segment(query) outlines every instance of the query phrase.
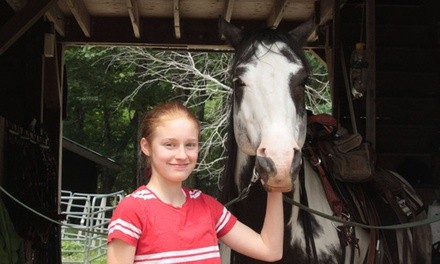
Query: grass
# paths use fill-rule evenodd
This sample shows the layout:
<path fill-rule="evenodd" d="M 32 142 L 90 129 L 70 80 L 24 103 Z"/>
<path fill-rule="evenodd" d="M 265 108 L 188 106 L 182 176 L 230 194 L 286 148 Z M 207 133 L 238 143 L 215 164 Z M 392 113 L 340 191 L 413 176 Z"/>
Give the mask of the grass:
<path fill-rule="evenodd" d="M 105 249 L 101 248 L 101 255 L 104 254 L 104 255 L 98 257 L 99 249 L 91 249 L 88 253 L 88 257 L 87 259 L 92 261 L 85 261 L 86 256 L 85 247 L 85 241 L 71 240 L 62 240 L 62 263 L 81 263 L 106 264 L 106 257 L 105 252 L 103 253 Z M 97 257 L 96 259 L 93 258 Z"/>

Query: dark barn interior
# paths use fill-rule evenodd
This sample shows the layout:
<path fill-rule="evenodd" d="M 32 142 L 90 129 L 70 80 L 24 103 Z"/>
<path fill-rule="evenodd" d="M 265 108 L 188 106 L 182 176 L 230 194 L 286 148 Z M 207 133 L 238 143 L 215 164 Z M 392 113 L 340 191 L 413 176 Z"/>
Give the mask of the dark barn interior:
<path fill-rule="evenodd" d="M 63 152 L 62 121 L 66 116 L 66 80 L 63 49 L 66 45 L 136 45 L 164 49 L 203 51 L 207 50 L 228 51 L 232 50 L 217 33 L 217 22 L 219 15 L 245 29 L 270 26 L 288 30 L 304 21 L 314 12 L 319 28 L 309 39 L 307 48 L 319 55 L 327 64 L 333 96 L 333 114 L 343 126 L 350 128 L 350 114 L 346 96 L 343 65 L 348 63 L 350 53 L 362 35 L 369 54 L 369 90 L 365 97 L 353 101 L 358 128 L 362 135 L 376 147 L 378 165 L 398 172 L 411 182 L 428 205 L 435 201 L 440 182 L 440 124 L 439 47 L 440 41 L 439 0 L 376 1 L 372 0 L 241 0 L 155 0 L 147 1 L 125 0 L 43 0 L 39 1 L 19 0 L 0 0 L 0 185 L 24 203 L 53 219 L 59 220 L 61 180 L 66 173 L 62 160 L 71 154 Z M 23 239 L 26 259 L 34 258 L 35 263 L 60 263 L 60 228 L 23 209 L 2 192 L 1 197 L 5 202 L 17 234 Z M 100 157 L 98 163 L 104 166 L 116 166 Z"/>

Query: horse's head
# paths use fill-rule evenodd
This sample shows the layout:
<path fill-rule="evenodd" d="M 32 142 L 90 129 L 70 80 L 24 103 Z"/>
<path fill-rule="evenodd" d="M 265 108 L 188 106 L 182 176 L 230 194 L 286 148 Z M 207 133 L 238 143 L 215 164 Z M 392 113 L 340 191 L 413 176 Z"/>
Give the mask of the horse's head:
<path fill-rule="evenodd" d="M 304 143 L 306 134 L 305 83 L 308 78 L 308 68 L 302 44 L 314 28 L 312 19 L 288 33 L 283 33 L 274 29 L 267 29 L 256 32 L 245 32 L 220 18 L 220 31 L 227 39 L 235 49 L 235 56 L 230 72 L 233 84 L 233 121 L 235 138 L 239 149 L 244 153 L 250 156 L 256 156 L 254 169 L 261 178 L 267 191 L 281 191 L 286 192 L 291 190 L 298 174 L 301 164 L 301 149 Z"/>

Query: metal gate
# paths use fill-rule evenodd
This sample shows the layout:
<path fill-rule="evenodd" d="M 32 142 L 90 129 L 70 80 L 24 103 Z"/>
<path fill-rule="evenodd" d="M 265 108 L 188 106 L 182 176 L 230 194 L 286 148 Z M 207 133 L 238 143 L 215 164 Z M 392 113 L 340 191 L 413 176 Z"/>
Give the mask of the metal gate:
<path fill-rule="evenodd" d="M 63 263 L 91 263 L 96 260 L 101 259 L 106 255 L 106 249 L 107 227 L 113 212 L 117 205 L 125 195 L 124 191 L 107 194 L 74 193 L 63 190 L 61 196 L 62 214 L 66 216 L 61 229 L 62 249 L 62 259 Z"/>

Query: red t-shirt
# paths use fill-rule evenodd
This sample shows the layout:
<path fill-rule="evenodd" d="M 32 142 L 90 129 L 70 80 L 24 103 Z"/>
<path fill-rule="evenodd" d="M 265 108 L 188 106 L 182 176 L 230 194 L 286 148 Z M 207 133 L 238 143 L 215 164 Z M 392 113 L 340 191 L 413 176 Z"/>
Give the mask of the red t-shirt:
<path fill-rule="evenodd" d="M 142 186 L 122 200 L 114 212 L 108 228 L 108 243 L 117 238 L 136 247 L 135 259 L 134 263 L 220 263 L 220 257 L 218 243 L 218 239 L 231 230 L 237 220 L 224 206 L 212 197 L 196 190 L 183 189 L 187 200 L 181 208 L 177 208 L 163 202 L 151 191 L 146 186 Z"/>

